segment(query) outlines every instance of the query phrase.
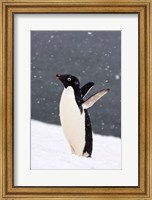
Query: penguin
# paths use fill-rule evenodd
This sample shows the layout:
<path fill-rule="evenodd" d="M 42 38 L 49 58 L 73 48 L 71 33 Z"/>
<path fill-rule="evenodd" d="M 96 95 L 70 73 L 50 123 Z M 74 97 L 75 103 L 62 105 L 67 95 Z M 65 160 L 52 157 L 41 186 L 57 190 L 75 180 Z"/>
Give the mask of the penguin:
<path fill-rule="evenodd" d="M 90 118 L 87 109 L 91 107 L 98 100 L 103 96 L 109 92 L 109 89 L 104 89 L 96 93 L 87 99 L 85 101 L 84 98 L 92 88 L 94 85 L 93 81 L 86 84 L 82 87 L 80 89 L 80 83 L 77 77 L 74 76 L 70 74 L 58 75 L 57 73 L 56 78 L 60 80 L 64 86 L 64 89 L 61 96 L 59 108 L 59 112 L 61 124 L 65 136 L 70 146 L 72 154 L 76 154 L 78 156 L 91 157 L 92 154 L 93 144 L 92 128 Z"/>

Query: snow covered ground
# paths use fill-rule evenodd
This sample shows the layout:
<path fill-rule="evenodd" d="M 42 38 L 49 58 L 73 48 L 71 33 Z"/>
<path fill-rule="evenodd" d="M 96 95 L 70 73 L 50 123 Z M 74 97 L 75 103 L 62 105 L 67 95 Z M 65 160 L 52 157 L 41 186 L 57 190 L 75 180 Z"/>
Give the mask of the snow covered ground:
<path fill-rule="evenodd" d="M 31 169 L 121 169 L 121 140 L 118 138 L 110 136 L 101 136 L 93 133 L 93 149 L 92 158 L 79 157 L 71 153 L 69 146 L 64 136 L 61 126 L 53 125 L 48 124 L 34 120 L 32 120 L 31 123 Z"/>

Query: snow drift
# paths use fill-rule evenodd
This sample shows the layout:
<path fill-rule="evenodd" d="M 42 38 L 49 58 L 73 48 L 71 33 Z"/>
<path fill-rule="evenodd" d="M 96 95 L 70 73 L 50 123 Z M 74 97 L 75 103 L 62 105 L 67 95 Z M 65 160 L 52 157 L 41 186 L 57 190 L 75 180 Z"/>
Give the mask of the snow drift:
<path fill-rule="evenodd" d="M 104 136 L 93 134 L 93 149 L 92 158 L 80 157 L 72 154 L 69 146 L 64 136 L 61 126 L 53 125 L 48 124 L 34 120 L 31 120 L 31 169 L 121 169 L 121 142 L 120 138 L 109 136 Z"/>

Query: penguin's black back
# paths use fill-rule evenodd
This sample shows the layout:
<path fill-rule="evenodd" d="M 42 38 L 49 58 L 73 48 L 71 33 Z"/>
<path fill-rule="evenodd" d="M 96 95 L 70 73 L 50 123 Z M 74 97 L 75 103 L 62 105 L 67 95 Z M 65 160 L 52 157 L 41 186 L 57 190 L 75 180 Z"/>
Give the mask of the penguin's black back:
<path fill-rule="evenodd" d="M 91 157 L 92 151 L 92 144 L 93 140 L 92 135 L 92 128 L 90 118 L 86 109 L 84 110 L 85 114 L 85 134 L 86 132 L 85 139 L 85 146 L 83 152 L 84 153 L 88 153 L 88 157 Z"/>
<path fill-rule="evenodd" d="M 88 153 L 88 156 L 86 157 L 91 157 L 92 151 L 92 142 L 93 144 L 92 130 L 91 121 L 87 110 L 85 109 L 84 108 L 85 116 L 85 144 L 83 152 L 83 154 L 86 153 Z M 83 99 L 81 95 L 81 91 L 77 88 L 74 88 L 75 98 L 76 101 L 82 115 L 83 110 L 82 112 L 82 107 Z"/>

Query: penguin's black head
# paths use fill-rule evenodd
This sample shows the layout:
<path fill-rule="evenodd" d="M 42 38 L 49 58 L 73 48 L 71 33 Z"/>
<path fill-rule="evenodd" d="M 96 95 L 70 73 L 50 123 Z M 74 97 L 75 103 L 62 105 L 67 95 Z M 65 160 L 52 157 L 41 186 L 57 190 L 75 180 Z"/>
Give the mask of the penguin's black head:
<path fill-rule="evenodd" d="M 74 87 L 72 88 L 79 87 L 80 84 L 78 78 L 76 78 L 76 77 L 69 74 L 62 75 L 58 75 L 57 73 L 56 78 L 58 79 L 62 82 L 65 88 L 67 88 L 69 86 Z"/>

